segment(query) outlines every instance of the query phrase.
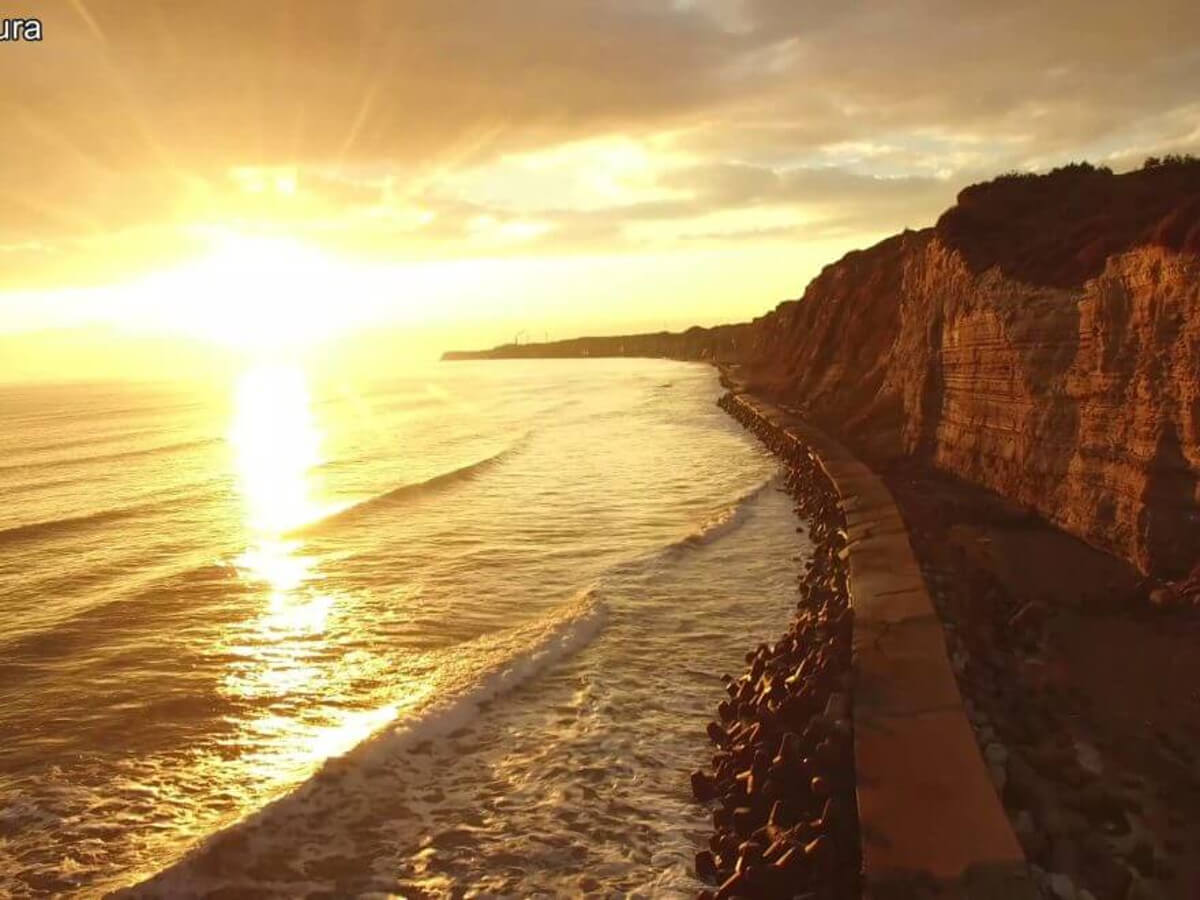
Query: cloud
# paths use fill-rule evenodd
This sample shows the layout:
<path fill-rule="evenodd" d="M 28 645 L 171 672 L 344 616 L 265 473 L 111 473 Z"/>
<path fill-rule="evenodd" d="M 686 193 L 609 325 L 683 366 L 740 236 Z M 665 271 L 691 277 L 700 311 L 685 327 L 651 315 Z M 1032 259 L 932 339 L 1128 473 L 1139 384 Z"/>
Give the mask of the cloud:
<path fill-rule="evenodd" d="M 175 259 L 197 223 L 288 230 L 355 253 L 396 257 L 620 251 L 684 241 L 798 240 L 835 231 L 865 235 L 930 221 L 968 180 L 1015 167 L 1044 166 L 1085 156 L 1135 162 L 1138 153 L 1197 149 L 1195 85 L 1200 82 L 1200 6 L 1180 0 L 1149 0 L 1145 4 L 902 0 L 892 3 L 779 0 L 444 0 L 435 4 L 410 0 L 210 0 L 206 3 L 49 0 L 40 5 L 46 39 L 38 45 L 6 45 L 0 53 L 0 105 L 7 133 L 0 150 L 0 246 L 10 247 L 0 285 L 112 278 L 122 267 L 149 267 Z"/>

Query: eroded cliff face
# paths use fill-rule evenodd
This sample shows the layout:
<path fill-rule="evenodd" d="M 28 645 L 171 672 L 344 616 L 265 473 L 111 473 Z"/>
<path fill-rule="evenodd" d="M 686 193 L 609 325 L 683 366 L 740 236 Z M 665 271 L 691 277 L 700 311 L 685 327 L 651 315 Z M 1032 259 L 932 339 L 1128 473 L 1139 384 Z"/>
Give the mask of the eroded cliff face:
<path fill-rule="evenodd" d="M 806 410 L 810 416 L 871 455 L 912 454 L 1014 500 L 1077 535 L 1163 577 L 1181 577 L 1200 557 L 1200 257 L 1157 247 L 1141 247 L 1109 258 L 1101 274 L 1075 290 L 1031 285 L 1003 276 L 997 266 L 978 274 L 932 230 L 906 233 L 831 266 L 811 284 L 802 301 L 787 303 L 756 325 L 743 366 L 753 385 Z"/>

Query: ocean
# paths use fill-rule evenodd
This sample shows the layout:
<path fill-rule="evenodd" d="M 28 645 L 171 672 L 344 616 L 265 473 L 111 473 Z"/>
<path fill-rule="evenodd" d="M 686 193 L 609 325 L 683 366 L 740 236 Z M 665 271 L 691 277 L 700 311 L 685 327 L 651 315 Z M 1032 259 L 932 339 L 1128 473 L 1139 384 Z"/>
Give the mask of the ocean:
<path fill-rule="evenodd" d="M 650 360 L 435 363 L 374 381 L 347 383 L 278 362 L 249 367 L 223 388 L 155 383 L 0 386 L 0 896 L 93 897 L 116 891 L 145 897 L 381 897 L 694 896 L 692 859 L 710 832 L 710 812 L 691 800 L 688 775 L 709 758 L 704 729 L 724 691 L 720 675 L 742 670 L 745 652 L 786 628 L 806 547 L 771 456 L 713 403 L 722 391 L 710 366 Z"/>

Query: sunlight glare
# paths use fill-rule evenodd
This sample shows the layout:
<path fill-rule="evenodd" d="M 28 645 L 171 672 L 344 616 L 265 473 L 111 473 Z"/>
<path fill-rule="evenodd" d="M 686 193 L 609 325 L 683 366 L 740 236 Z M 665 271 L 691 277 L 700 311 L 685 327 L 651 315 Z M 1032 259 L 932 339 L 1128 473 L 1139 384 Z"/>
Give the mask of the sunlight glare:
<path fill-rule="evenodd" d="M 249 581 L 266 586 L 261 607 L 231 631 L 226 651 L 238 660 L 229 667 L 224 688 L 229 695 L 269 706 L 246 724 L 251 750 L 242 761 L 257 780 L 302 777 L 325 759 L 342 754 L 393 719 L 397 709 L 389 705 L 358 711 L 327 705 L 301 716 L 280 712 L 275 702 L 286 708 L 299 696 L 323 694 L 332 685 L 358 676 L 361 663 L 331 655 L 327 634 L 330 617 L 339 613 L 339 596 L 317 588 L 316 556 L 303 554 L 303 542 L 287 533 L 320 517 L 323 511 L 313 500 L 313 470 L 322 461 L 321 432 L 314 418 L 306 376 L 299 367 L 277 364 L 259 364 L 243 374 L 236 385 L 230 441 L 235 451 L 238 484 L 243 499 L 249 545 L 236 562 Z"/>
<path fill-rule="evenodd" d="M 296 366 L 264 364 L 247 371 L 238 381 L 235 394 L 235 409 L 230 439 L 235 451 L 240 488 L 247 508 L 247 523 L 258 536 L 275 538 L 315 518 L 321 512 L 310 496 L 309 472 L 321 462 L 320 434 L 311 414 L 311 402 L 304 373 Z"/>
<path fill-rule="evenodd" d="M 126 290 L 132 319 L 243 351 L 256 352 L 302 348 L 331 338 L 356 326 L 380 287 L 372 282 L 373 271 L 362 266 L 359 270 L 293 238 L 248 235 L 220 230 L 213 238 L 213 247 L 205 256 L 175 269 L 151 275 Z M 354 303 L 345 303 L 346 294 L 354 295 Z"/>

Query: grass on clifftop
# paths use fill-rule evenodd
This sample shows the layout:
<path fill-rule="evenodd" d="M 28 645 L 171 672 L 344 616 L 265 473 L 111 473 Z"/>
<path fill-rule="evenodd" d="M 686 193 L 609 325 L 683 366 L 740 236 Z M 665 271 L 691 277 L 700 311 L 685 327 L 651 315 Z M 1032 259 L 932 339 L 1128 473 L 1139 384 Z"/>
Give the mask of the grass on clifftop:
<path fill-rule="evenodd" d="M 957 204 L 941 216 L 935 229 L 945 243 L 958 250 L 977 273 L 998 264 L 1006 276 L 1032 284 L 1072 288 L 1101 273 L 1108 256 L 1140 246 L 1156 245 L 1200 255 L 1200 157 L 1170 156 L 1162 159 L 1150 158 L 1142 169 L 1118 175 L 1106 168 L 1083 163 L 1070 164 L 1043 175 L 1015 172 L 966 188 L 958 194 Z"/>

